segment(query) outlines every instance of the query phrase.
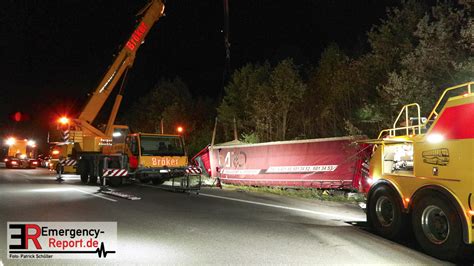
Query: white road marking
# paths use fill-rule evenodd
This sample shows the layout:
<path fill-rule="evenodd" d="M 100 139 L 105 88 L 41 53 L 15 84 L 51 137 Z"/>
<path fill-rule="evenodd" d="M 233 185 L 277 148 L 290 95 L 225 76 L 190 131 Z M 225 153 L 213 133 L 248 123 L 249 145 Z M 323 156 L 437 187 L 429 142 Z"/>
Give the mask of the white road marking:
<path fill-rule="evenodd" d="M 63 192 L 74 191 L 100 198 L 114 202 L 117 202 L 117 200 L 106 197 L 99 194 L 86 191 L 77 188 L 63 187 L 61 188 L 55 188 L 35 189 L 30 191 L 40 193 L 60 192 Z"/>
<path fill-rule="evenodd" d="M 100 198 L 114 202 L 117 202 L 117 200 L 113 199 L 103 196 L 102 196 L 99 194 L 88 192 L 80 189 L 74 188 L 73 189 L 73 190 L 86 194 L 92 195 L 92 196 Z"/>
<path fill-rule="evenodd" d="M 251 204 L 264 206 L 269 207 L 282 209 L 295 211 L 313 214 L 335 218 L 347 221 L 357 221 L 364 220 L 358 217 L 347 216 L 335 214 L 324 212 L 310 210 L 279 205 L 259 202 L 240 199 L 221 196 L 213 195 L 211 194 L 201 193 L 198 195 L 209 197 L 222 199 L 234 201 Z"/>
<path fill-rule="evenodd" d="M 215 195 L 203 193 L 199 193 L 200 196 L 204 196 L 214 198 L 222 199 L 239 202 L 269 207 L 282 209 L 295 211 L 307 213 L 324 216 L 338 219 L 346 221 L 363 221 L 364 219 L 360 217 L 357 217 L 341 215 L 325 212 L 316 211 L 304 209 L 285 206 L 260 202 L 246 200 L 234 198 Z M 149 187 L 157 189 L 161 189 L 155 186 L 144 184 L 137 184 L 140 186 Z"/>

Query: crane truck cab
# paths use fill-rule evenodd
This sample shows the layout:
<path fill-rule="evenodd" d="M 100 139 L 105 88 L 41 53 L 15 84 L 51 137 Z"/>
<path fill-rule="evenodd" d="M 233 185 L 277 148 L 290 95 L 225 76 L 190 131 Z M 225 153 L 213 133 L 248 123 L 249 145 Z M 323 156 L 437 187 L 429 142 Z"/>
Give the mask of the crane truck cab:
<path fill-rule="evenodd" d="M 188 159 L 184 147 L 184 142 L 181 136 L 177 135 L 154 134 L 144 133 L 136 133 L 128 136 L 126 140 L 127 153 L 129 165 L 128 169 L 133 177 L 145 183 L 150 181 L 154 184 L 161 184 L 165 181 L 171 178 L 185 175 L 185 169 L 188 165 Z"/>
<path fill-rule="evenodd" d="M 370 160 L 369 181 L 371 185 L 367 195 L 367 221 L 377 233 L 387 238 L 396 239 L 412 231 L 418 243 L 425 252 L 440 259 L 451 260 L 456 258 L 463 252 L 465 244 L 474 245 L 474 156 L 474 103 L 473 82 L 469 82 L 445 90 L 426 120 L 420 117 L 420 106 L 416 104 L 405 105 L 391 128 L 382 130 L 377 139 L 365 142 L 374 144 Z M 411 114 L 415 114 L 415 119 L 410 119 Z"/>
<path fill-rule="evenodd" d="M 85 183 L 95 183 L 99 177 L 102 183 L 105 176 L 111 185 L 116 186 L 124 183 L 127 179 L 138 180 L 146 183 L 151 181 L 155 184 L 161 184 L 165 181 L 173 177 L 184 176 L 188 162 L 187 155 L 184 148 L 184 142 L 182 137 L 178 135 L 174 135 L 143 133 L 137 133 L 121 135 L 127 131 L 122 130 L 114 132 L 114 137 L 104 143 L 101 152 L 82 152 L 77 165 L 77 172 L 81 177 L 81 181 Z"/>

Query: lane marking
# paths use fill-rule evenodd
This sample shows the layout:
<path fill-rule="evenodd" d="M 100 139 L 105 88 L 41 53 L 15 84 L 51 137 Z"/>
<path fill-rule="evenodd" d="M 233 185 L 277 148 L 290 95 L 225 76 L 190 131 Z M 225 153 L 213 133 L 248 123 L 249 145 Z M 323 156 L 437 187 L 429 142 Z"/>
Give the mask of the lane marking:
<path fill-rule="evenodd" d="M 201 193 L 198 195 L 214 198 L 222 199 L 239 202 L 257 205 L 275 208 L 295 211 L 307 213 L 324 216 L 340 219 L 344 220 L 355 221 L 359 221 L 362 219 L 357 217 L 345 216 L 330 213 L 310 210 L 280 205 L 265 203 L 259 202 L 240 199 L 221 196 L 213 195 L 211 194 Z"/>
<path fill-rule="evenodd" d="M 41 193 L 58 192 L 63 192 L 74 191 L 100 198 L 114 202 L 117 202 L 117 200 L 106 197 L 96 193 L 86 191 L 76 188 L 66 188 L 62 187 L 64 188 L 52 188 L 36 189 L 30 190 L 33 192 Z"/>
<path fill-rule="evenodd" d="M 99 194 L 97 194 L 81 190 L 82 189 L 73 188 L 73 190 L 86 194 L 92 195 L 92 196 L 100 198 L 114 202 L 117 202 L 117 200 L 113 199 L 103 196 L 102 196 Z"/>
<path fill-rule="evenodd" d="M 233 201 L 244 203 L 257 205 L 275 208 L 295 211 L 307 213 L 335 218 L 347 221 L 365 221 L 365 219 L 363 218 L 354 217 L 350 216 L 346 216 L 335 214 L 324 212 L 310 210 L 286 206 L 273 204 L 259 202 L 240 199 L 234 198 L 215 195 L 200 192 L 199 195 L 208 197 L 221 199 Z M 144 184 L 137 184 L 140 186 L 148 187 L 157 189 L 161 189 L 155 186 Z"/>

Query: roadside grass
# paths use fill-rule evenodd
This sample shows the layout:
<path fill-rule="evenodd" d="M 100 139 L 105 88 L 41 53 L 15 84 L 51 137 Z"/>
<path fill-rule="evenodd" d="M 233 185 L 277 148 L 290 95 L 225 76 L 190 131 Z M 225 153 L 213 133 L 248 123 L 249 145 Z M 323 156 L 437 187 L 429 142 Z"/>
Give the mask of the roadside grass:
<path fill-rule="evenodd" d="M 270 187 L 245 186 L 231 185 L 227 184 L 223 184 L 223 188 L 232 190 L 241 191 L 254 192 L 267 193 L 297 198 L 316 199 L 314 200 L 328 201 L 350 203 L 354 203 L 365 202 L 365 198 L 362 194 L 358 193 L 351 193 L 343 190 L 325 189 L 303 188 Z"/>

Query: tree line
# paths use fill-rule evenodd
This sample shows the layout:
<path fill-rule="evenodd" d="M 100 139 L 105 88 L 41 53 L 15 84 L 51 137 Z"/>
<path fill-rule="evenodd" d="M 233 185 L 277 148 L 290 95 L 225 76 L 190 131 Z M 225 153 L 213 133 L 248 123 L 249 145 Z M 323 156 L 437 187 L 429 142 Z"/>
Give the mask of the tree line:
<path fill-rule="evenodd" d="M 218 141 L 227 141 L 233 139 L 234 122 L 242 142 L 258 142 L 354 135 L 366 135 L 374 138 L 381 129 L 389 127 L 403 105 L 414 102 L 420 103 L 424 115 L 428 114 L 445 87 L 474 80 L 474 20 L 472 14 L 472 7 L 469 3 L 445 1 L 430 5 L 422 1 L 407 0 L 398 7 L 389 8 L 385 18 L 367 33 L 368 48 L 360 54 L 349 54 L 334 43 L 327 46 L 322 53 L 319 60 L 311 65 L 300 65 L 290 57 L 275 64 L 267 62 L 251 62 L 235 70 L 225 88 L 224 98 L 218 101 L 206 98 L 193 99 L 189 89 L 181 79 L 162 80 L 145 96 L 137 101 L 122 119 L 136 131 L 151 132 L 160 132 L 161 118 L 165 121 L 166 132 L 172 132 L 177 124 L 185 126 L 185 136 L 191 156 L 210 143 L 215 116 L 219 121 Z"/>

